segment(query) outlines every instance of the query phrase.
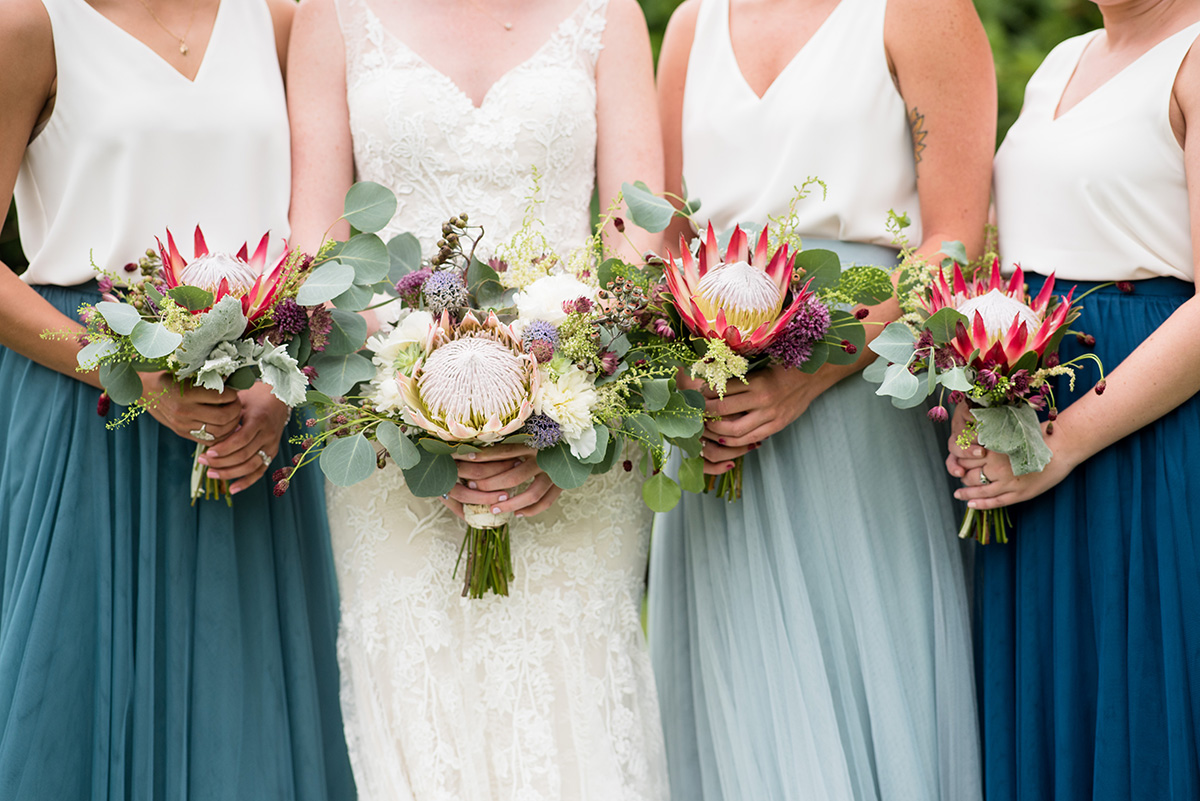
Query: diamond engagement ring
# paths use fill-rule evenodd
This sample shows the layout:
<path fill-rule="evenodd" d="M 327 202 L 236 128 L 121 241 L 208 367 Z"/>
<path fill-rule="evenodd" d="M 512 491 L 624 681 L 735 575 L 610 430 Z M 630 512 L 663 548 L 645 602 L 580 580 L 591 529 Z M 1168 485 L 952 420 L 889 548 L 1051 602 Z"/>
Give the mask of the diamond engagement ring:
<path fill-rule="evenodd" d="M 980 486 L 985 486 L 991 483 L 991 480 L 987 477 L 982 468 L 980 468 Z"/>
<path fill-rule="evenodd" d="M 272 460 L 273 459 L 260 448 L 257 452 L 257 456 L 261 459 L 264 466 L 269 466 Z"/>
<path fill-rule="evenodd" d="M 204 442 L 212 442 L 217 438 L 212 434 L 206 431 L 206 424 L 203 424 L 197 429 L 189 431 L 190 435 L 199 441 Z"/>

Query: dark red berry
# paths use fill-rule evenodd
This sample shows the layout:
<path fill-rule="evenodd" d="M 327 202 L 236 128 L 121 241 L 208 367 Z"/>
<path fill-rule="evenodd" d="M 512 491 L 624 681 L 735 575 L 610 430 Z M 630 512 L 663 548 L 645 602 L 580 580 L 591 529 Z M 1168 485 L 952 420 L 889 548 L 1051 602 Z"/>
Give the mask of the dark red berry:
<path fill-rule="evenodd" d="M 111 406 L 111 400 L 106 392 L 102 392 L 97 403 L 97 414 L 102 417 L 108 416 Z"/>
<path fill-rule="evenodd" d="M 276 482 L 272 493 L 277 497 L 283 496 L 286 492 L 289 486 L 289 481 L 286 479 Z"/>
<path fill-rule="evenodd" d="M 865 308 L 861 308 L 855 312 L 855 315 L 858 320 L 862 320 L 869 316 L 869 309 Z"/>
<path fill-rule="evenodd" d="M 1132 282 L 1128 281 L 1120 281 L 1116 283 L 1117 288 L 1124 294 L 1131 294 L 1134 290 L 1134 286 Z"/>
<path fill-rule="evenodd" d="M 1047 418 L 1048 416 L 1048 420 L 1052 422 L 1056 420 L 1058 415 L 1058 410 L 1052 406 L 1048 411 Z"/>
<path fill-rule="evenodd" d="M 124 271 L 128 273 L 132 273 L 138 271 L 139 267 L 137 263 L 131 262 L 124 265 Z"/>
<path fill-rule="evenodd" d="M 298 465 L 302 458 L 304 454 L 294 454 L 291 459 L 291 464 L 294 466 Z"/>
<path fill-rule="evenodd" d="M 1106 388 L 1106 380 L 1102 379 L 1095 386 L 1094 390 L 1097 395 L 1102 395 Z"/>
<path fill-rule="evenodd" d="M 852 343 L 848 340 L 843 340 L 841 344 L 842 349 L 848 354 L 853 355 L 857 353 L 857 346 Z"/>
<path fill-rule="evenodd" d="M 624 220 L 620 217 L 616 217 L 613 222 L 615 229 L 619 232 L 624 232 L 625 228 Z"/>
<path fill-rule="evenodd" d="M 633 468 L 633 464 L 632 461 L 627 459 L 623 463 L 623 469 L 627 472 L 631 472 Z"/>

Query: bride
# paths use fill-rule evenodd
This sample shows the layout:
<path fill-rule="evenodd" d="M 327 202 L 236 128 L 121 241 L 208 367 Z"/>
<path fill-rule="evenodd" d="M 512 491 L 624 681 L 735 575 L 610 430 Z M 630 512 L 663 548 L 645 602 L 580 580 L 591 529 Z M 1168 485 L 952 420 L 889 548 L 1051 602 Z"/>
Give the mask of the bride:
<path fill-rule="evenodd" d="M 346 734 L 361 799 L 523 799 L 666 799 L 667 783 L 657 699 L 639 620 L 651 517 L 641 500 L 637 475 L 616 469 L 560 497 L 525 449 L 495 447 L 459 467 L 461 482 L 446 500 L 417 498 L 405 489 L 402 473 L 390 465 L 359 486 L 329 491 L 329 511 L 341 596 L 339 651 Z M 534 168 L 540 173 L 538 213 L 550 244 L 565 255 L 589 239 L 593 186 L 605 207 L 625 178 L 661 182 L 662 161 L 647 30 L 639 5 L 632 0 L 306 0 L 297 13 L 289 69 L 289 108 L 293 129 L 293 232 L 296 245 L 310 251 L 341 210 L 341 197 L 354 179 L 376 181 L 394 190 L 400 205 L 384 237 L 410 230 L 432 256 L 443 221 L 463 211 L 487 230 L 483 247 L 504 243 L 521 227 Z M 517 514 L 511 546 L 516 579 L 509 596 L 466 601 L 451 576 L 462 535 L 461 502 L 485 503 Z M 528 482 L 530 487 L 509 497 L 505 489 Z"/>

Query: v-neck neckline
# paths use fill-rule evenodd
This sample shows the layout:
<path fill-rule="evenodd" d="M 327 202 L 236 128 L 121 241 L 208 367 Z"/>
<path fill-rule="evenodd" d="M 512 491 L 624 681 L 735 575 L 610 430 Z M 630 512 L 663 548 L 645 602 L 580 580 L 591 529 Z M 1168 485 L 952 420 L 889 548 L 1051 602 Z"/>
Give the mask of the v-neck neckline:
<path fill-rule="evenodd" d="M 429 62 L 426 58 L 389 29 L 365 0 L 362 0 L 365 9 L 388 37 L 409 53 L 426 68 L 436 74 L 454 89 L 457 94 L 475 111 L 480 111 L 485 107 L 496 89 L 512 75 L 538 58 L 562 33 L 565 28 L 591 0 L 582 0 L 554 29 L 546 40 L 527 57 L 512 66 L 495 79 L 484 93 L 478 106 L 470 95 L 449 75 Z"/>
<path fill-rule="evenodd" d="M 1104 29 L 1097 29 L 1081 49 L 1067 78 L 1057 94 L 1057 99 L 1051 111 L 1051 122 L 1056 123 L 1071 115 L 1074 111 L 1120 79 L 1159 48 L 1176 37 L 1195 27 L 1198 23 L 1192 23 L 1169 35 L 1155 44 L 1066 109 L 1061 109 L 1063 98 L 1066 91 L 1070 86 L 1087 51 L 1097 40 Z"/>
<path fill-rule="evenodd" d="M 212 47 L 218 36 L 226 0 L 219 0 L 217 10 L 209 37 L 205 45 L 195 76 L 190 78 L 168 61 L 152 47 L 102 13 L 85 0 L 79 0 L 93 15 L 119 35 L 131 41 L 155 61 L 190 85 L 195 85 L 205 73 Z"/>
<path fill-rule="evenodd" d="M 745 76 L 733 45 L 730 17 L 730 7 L 732 0 L 724 0 L 724 26 L 725 40 L 736 71 L 741 82 L 748 92 L 759 102 L 763 102 L 805 52 L 809 50 L 811 45 L 829 26 L 831 21 L 849 0 L 841 0 L 834 6 L 809 37 L 771 81 L 761 95 L 756 91 Z"/>

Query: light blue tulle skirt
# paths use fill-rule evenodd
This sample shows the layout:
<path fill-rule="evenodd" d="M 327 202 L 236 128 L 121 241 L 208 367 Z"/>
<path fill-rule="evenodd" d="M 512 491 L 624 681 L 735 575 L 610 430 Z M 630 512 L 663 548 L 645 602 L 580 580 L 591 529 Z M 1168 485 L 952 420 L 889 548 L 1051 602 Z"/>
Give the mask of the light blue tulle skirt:
<path fill-rule="evenodd" d="M 237 496 L 231 509 L 219 501 L 189 502 L 188 482 L 193 446 L 144 414 L 135 424 L 110 432 L 97 414 L 99 391 L 0 347 L 0 798 L 24 801 L 133 800 L 341 801 L 355 794 L 342 735 L 335 653 L 336 597 L 319 472 L 298 478 L 285 498 L 274 498 L 265 479 Z M 41 294 L 67 315 L 99 295 L 82 288 L 42 287 Z M 271 470 L 287 463 L 292 451 L 286 443 Z"/>
<path fill-rule="evenodd" d="M 972 801 L 980 798 L 980 771 L 970 635 L 961 551 L 944 463 L 944 440 L 920 409 L 898 411 L 860 376 L 851 376 L 822 395 L 801 417 L 745 457 L 743 499 L 731 504 L 712 495 L 686 495 L 675 511 L 657 518 L 651 559 L 649 633 L 665 731 L 673 797 L 685 801 Z M 804 246 L 836 249 L 845 263 L 895 264 L 895 251 L 869 246 L 806 240 Z"/>

